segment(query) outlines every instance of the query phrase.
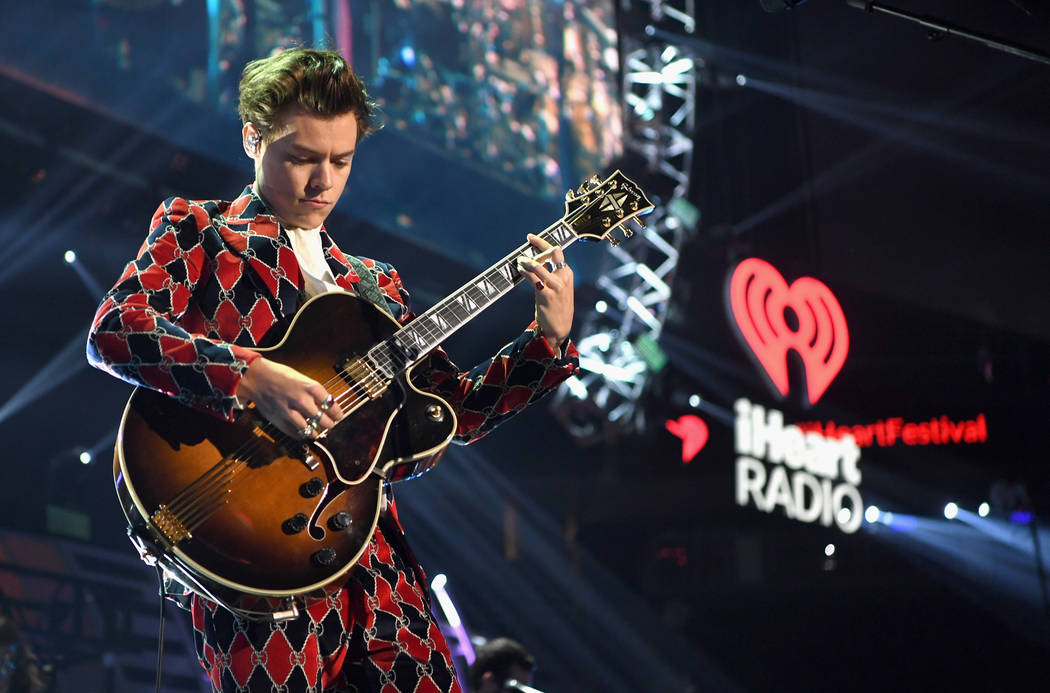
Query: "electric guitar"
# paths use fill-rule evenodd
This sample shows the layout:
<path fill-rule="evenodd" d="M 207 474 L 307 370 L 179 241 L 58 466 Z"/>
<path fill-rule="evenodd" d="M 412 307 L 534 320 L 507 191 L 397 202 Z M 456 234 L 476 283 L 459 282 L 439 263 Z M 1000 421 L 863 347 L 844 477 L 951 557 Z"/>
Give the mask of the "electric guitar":
<path fill-rule="evenodd" d="M 516 260 L 540 253 L 526 243 L 404 327 L 367 300 L 340 291 L 316 295 L 300 308 L 279 345 L 258 351 L 319 381 L 336 398 L 346 416 L 316 440 L 292 439 L 261 418 L 250 405 L 231 423 L 188 407 L 163 394 L 139 387 L 132 393 L 122 417 L 115 451 L 114 476 L 117 494 L 130 526 L 128 532 L 144 560 L 162 567 L 184 586 L 249 617 L 245 604 L 269 599 L 269 611 L 294 605 L 294 598 L 326 594 L 326 589 L 339 586 L 365 550 L 378 521 L 383 484 L 419 476 L 437 463 L 456 431 L 456 414 L 443 399 L 415 388 L 410 378 L 413 367 L 442 341 L 513 288 L 523 277 Z M 601 182 L 596 178 L 566 196 L 565 215 L 538 235 L 554 246 L 566 247 L 578 239 L 598 241 L 619 227 L 629 237 L 626 223 L 654 208 L 638 186 L 617 171 Z"/>

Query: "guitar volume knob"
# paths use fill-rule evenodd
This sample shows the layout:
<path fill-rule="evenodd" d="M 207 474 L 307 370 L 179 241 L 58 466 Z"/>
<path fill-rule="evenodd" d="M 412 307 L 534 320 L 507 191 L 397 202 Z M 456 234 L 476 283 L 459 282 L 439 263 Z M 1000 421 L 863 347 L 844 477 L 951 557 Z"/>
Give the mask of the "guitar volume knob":
<path fill-rule="evenodd" d="M 326 567 L 331 565 L 336 561 L 337 555 L 335 550 L 326 547 L 317 551 L 312 555 L 311 559 L 317 566 Z"/>
<path fill-rule="evenodd" d="M 352 517 L 350 513 L 346 511 L 340 511 L 331 517 L 328 522 L 328 527 L 334 531 L 338 531 L 348 528 L 352 523 Z"/>
<path fill-rule="evenodd" d="M 297 514 L 286 520 L 282 523 L 282 529 L 287 535 L 296 534 L 302 531 L 307 527 L 309 520 L 308 516 L 302 513 L 297 513 Z"/>
<path fill-rule="evenodd" d="M 311 498 L 315 497 L 321 493 L 324 487 L 323 481 L 317 477 L 313 477 L 299 486 L 299 491 L 300 495 L 305 498 Z"/>

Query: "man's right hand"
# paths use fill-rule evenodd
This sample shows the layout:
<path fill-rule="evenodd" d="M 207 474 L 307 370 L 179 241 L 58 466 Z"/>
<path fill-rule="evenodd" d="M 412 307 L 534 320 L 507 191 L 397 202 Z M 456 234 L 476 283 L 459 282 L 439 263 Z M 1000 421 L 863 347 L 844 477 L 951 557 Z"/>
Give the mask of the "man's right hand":
<path fill-rule="evenodd" d="M 326 431 L 344 416 L 339 404 L 334 400 L 325 411 L 323 406 L 330 395 L 321 384 L 288 366 L 260 357 L 252 362 L 239 383 L 235 394 L 243 402 L 252 402 L 260 414 L 280 430 L 295 439 L 312 438 L 317 435 L 312 429 L 309 435 L 304 434 L 309 427 L 309 420 L 319 418 L 319 431 Z"/>

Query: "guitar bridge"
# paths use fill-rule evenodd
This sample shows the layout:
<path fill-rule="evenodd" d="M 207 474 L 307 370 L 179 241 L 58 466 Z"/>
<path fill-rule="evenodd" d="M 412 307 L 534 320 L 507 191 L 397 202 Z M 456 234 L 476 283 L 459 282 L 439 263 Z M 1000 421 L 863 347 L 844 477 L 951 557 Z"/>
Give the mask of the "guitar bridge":
<path fill-rule="evenodd" d="M 174 512 L 165 505 L 160 505 L 156 511 L 151 515 L 151 521 L 154 527 L 173 545 L 192 536 L 191 532 L 187 528 Z"/>

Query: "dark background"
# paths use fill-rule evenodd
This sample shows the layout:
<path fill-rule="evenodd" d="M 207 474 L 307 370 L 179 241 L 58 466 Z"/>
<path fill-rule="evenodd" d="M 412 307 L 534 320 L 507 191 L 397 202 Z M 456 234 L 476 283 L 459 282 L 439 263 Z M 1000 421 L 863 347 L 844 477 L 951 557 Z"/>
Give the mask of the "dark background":
<path fill-rule="evenodd" d="M 649 426 L 585 446 L 572 438 L 541 404 L 470 448 L 451 450 L 437 472 L 398 490 L 403 518 L 416 551 L 431 574 L 443 573 L 470 629 L 479 636 L 517 636 L 537 652 L 537 686 L 545 690 L 862 690 L 940 688 L 1011 691 L 1039 684 L 1050 651 L 1042 517 L 1049 512 L 1046 434 L 1050 383 L 1046 230 L 1050 189 L 1050 67 L 952 37 L 931 41 L 922 27 L 831 1 L 812 0 L 790 12 L 764 13 L 757 2 L 698 2 L 695 35 L 678 39 L 703 60 L 690 194 L 703 219 L 682 249 L 660 344 L 670 359 L 641 400 Z M 157 202 L 174 192 L 190 197 L 235 196 L 251 175 L 247 160 L 237 160 L 237 121 L 169 91 L 159 76 L 208 44 L 193 4 L 44 2 L 6 24 L 0 67 L 2 174 L 0 205 L 0 281 L 6 296 L 0 399 L 0 520 L 7 531 L 129 555 L 108 466 L 114 430 L 129 387 L 85 365 L 82 341 L 97 301 L 136 249 Z M 363 144 L 342 209 L 327 226 L 345 251 L 395 261 L 420 309 L 445 295 L 531 232 L 558 218 L 562 206 L 452 154 L 424 148 L 390 128 Z M 731 411 L 738 396 L 785 412 L 785 420 L 866 424 L 894 415 L 918 422 L 945 415 L 955 421 L 987 415 L 987 444 L 863 449 L 860 492 L 866 502 L 915 520 L 911 532 L 869 523 L 852 535 L 735 505 Z M 766 258 L 788 279 L 816 276 L 836 294 L 850 326 L 850 356 L 822 400 L 812 409 L 800 404 L 798 367 L 787 400 L 775 398 L 737 338 L 723 302 L 725 281 L 739 259 Z M 1050 52 L 1050 22 L 1044 1 L 964 3 L 900 1 L 902 8 Z M 449 349 L 465 367 L 517 333 L 531 314 L 529 293 L 522 288 L 451 341 Z M 20 604 L 40 654 L 73 671 L 68 639 L 54 636 L 69 620 L 40 618 Z M 706 419 L 711 440 L 687 466 L 663 421 L 692 413 Z M 600 248 L 574 248 L 568 257 L 582 264 L 578 323 L 591 307 Z M 98 647 L 81 658 L 102 665 L 119 640 L 105 637 L 108 611 L 128 607 L 97 597 Z M 994 503 L 988 519 L 971 515 L 997 484 L 1025 490 Z M 146 41 L 150 33 L 120 26 L 188 26 L 177 41 Z M 388 222 L 404 208 L 418 221 L 412 231 Z M 129 40 L 133 67 L 120 68 L 119 36 Z M 110 677 L 98 689 L 131 690 L 128 677 Z M 1016 508 L 1034 512 L 1034 525 L 1007 521 Z M 942 516 L 948 500 L 968 511 L 952 522 Z M 180 674 L 190 687 L 197 676 L 188 659 Z M 650 174 L 628 163 L 624 172 L 644 182 Z M 79 270 L 61 260 L 70 247 L 78 253 Z M 96 453 L 89 466 L 76 460 L 84 448 Z M 5 561 L 18 562 L 8 539 L 3 541 Z M 156 605 L 143 596 L 140 613 L 152 615 Z"/>

